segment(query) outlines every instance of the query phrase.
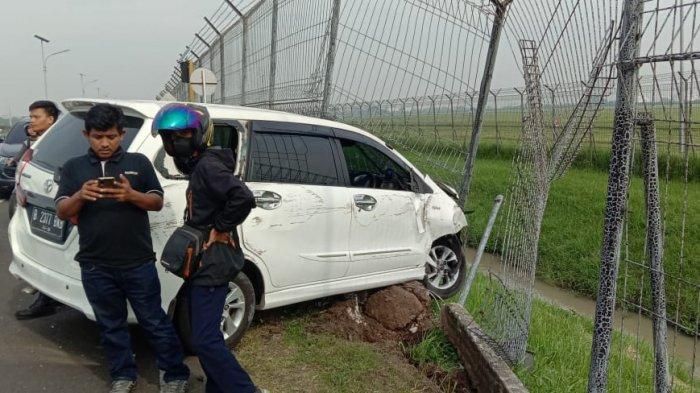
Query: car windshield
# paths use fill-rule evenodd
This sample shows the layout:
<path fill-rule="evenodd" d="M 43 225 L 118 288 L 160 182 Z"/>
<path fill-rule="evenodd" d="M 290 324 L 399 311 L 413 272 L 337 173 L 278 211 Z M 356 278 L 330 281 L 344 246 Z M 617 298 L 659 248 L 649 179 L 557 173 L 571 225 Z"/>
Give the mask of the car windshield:
<path fill-rule="evenodd" d="M 25 131 L 25 127 L 28 123 L 24 121 L 21 121 L 14 124 L 10 130 L 4 141 L 5 143 L 10 144 L 19 144 L 23 142 L 27 137 Z"/>
<path fill-rule="evenodd" d="M 77 113 L 69 113 L 61 118 L 42 139 L 33 156 L 32 162 L 48 170 L 53 171 L 62 166 L 68 159 L 85 154 L 86 154 L 89 148 L 89 144 L 82 132 L 85 128 L 83 114 Z M 125 116 L 125 128 L 126 133 L 122 142 L 122 148 L 127 150 L 143 123 L 143 119 Z"/>

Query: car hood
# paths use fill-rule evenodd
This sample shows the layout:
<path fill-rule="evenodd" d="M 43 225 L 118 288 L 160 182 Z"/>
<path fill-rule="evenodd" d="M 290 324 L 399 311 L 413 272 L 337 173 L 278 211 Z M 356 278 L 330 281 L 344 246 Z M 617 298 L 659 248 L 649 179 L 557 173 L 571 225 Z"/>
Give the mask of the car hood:
<path fill-rule="evenodd" d="M 0 143 L 0 156 L 5 157 L 13 157 L 21 150 L 22 144 L 14 144 Z"/>

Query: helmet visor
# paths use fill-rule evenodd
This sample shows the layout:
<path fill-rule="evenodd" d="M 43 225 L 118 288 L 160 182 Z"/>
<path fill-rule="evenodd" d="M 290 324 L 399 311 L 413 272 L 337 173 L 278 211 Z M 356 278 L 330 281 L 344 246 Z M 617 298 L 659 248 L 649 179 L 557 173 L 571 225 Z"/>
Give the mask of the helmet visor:
<path fill-rule="evenodd" d="M 183 105 L 183 106 L 168 108 L 168 110 L 160 111 L 153 120 L 152 130 L 154 135 L 162 130 L 178 131 L 188 129 L 197 129 L 202 126 L 205 122 L 204 118 L 205 114 L 201 111 L 191 107 Z"/>

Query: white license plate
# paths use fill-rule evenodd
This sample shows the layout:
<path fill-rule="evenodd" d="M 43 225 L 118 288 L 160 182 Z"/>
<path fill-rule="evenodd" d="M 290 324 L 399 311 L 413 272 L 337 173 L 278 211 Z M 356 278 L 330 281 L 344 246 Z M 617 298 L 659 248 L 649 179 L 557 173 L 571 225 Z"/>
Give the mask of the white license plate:
<path fill-rule="evenodd" d="M 46 239 L 61 243 L 64 239 L 64 237 L 66 222 L 58 218 L 55 212 L 37 207 L 33 205 L 30 215 L 30 225 L 33 233 Z"/>

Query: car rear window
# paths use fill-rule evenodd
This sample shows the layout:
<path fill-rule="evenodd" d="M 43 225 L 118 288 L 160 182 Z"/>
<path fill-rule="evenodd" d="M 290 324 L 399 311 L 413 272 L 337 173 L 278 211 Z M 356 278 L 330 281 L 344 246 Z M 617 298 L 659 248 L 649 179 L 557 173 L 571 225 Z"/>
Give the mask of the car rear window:
<path fill-rule="evenodd" d="M 23 143 L 27 136 L 26 137 L 25 126 L 28 124 L 24 121 L 21 121 L 14 124 L 10 130 L 4 142 L 8 144 L 19 144 Z"/>
<path fill-rule="evenodd" d="M 60 167 L 69 159 L 78 156 L 86 154 L 89 148 L 89 144 L 82 132 L 85 128 L 83 114 L 79 113 L 69 113 L 62 117 L 50 130 L 43 138 L 40 143 L 33 156 L 32 162 L 48 170 L 53 171 Z M 122 142 L 122 148 L 127 150 L 143 124 L 143 119 L 125 116 L 125 131 L 126 133 Z"/>

